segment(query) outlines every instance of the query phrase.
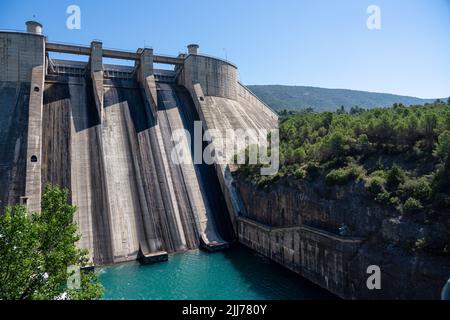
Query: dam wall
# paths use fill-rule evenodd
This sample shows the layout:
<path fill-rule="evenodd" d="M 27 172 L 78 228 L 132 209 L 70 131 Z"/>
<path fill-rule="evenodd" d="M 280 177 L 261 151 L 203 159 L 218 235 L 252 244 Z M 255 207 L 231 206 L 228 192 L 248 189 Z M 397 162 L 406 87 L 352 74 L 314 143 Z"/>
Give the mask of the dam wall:
<path fill-rule="evenodd" d="M 201 248 L 211 251 L 222 250 L 236 239 L 236 218 L 244 209 L 235 191 L 228 165 L 199 163 L 194 161 L 195 146 L 190 139 L 196 135 L 195 121 L 201 120 L 203 128 L 219 130 L 245 128 L 260 130 L 276 127 L 278 118 L 237 80 L 237 66 L 219 59 L 200 55 L 189 45 L 189 53 L 174 57 L 154 54 L 151 48 L 138 48 L 136 52 L 105 49 L 100 41 L 93 41 L 88 47 L 49 42 L 42 34 L 42 25 L 32 21 L 27 27 L 27 32 L 0 32 L 1 75 L 0 82 L 1 111 L 0 128 L 2 148 L 5 152 L 0 155 L 0 208 L 20 202 L 26 204 L 30 211 L 39 211 L 42 191 L 49 182 L 70 190 L 70 202 L 76 206 L 75 220 L 82 235 L 78 246 L 89 250 L 91 264 L 99 265 L 143 258 L 145 262 L 164 261 L 169 253 Z M 88 56 L 88 62 L 52 59 L 53 52 Z M 133 66 L 107 65 L 102 63 L 105 57 L 135 61 Z M 175 70 L 156 70 L 152 63 L 172 64 Z M 204 151 L 209 145 L 205 142 L 200 145 L 200 152 Z"/>
<path fill-rule="evenodd" d="M 45 125 L 43 139 L 43 165 L 42 176 L 43 188 L 48 182 L 70 189 L 71 202 L 77 206 L 75 219 L 82 235 L 79 246 L 90 250 L 95 263 L 106 263 L 112 261 L 111 233 L 108 206 L 106 196 L 106 187 L 104 177 L 104 166 L 102 152 L 100 145 L 100 116 L 97 110 L 91 83 L 84 78 L 65 76 L 47 76 L 44 95 L 44 112 L 43 121 Z"/>
<path fill-rule="evenodd" d="M 236 190 L 230 170 L 235 153 L 241 150 L 224 150 L 226 130 L 252 130 L 248 142 L 250 144 L 258 142 L 258 135 L 278 127 L 278 115 L 259 99 L 237 79 L 237 68 L 234 64 L 217 58 L 198 54 L 198 45 L 190 45 L 189 49 L 183 68 L 178 68 L 179 74 L 177 82 L 189 91 L 199 115 L 204 130 L 216 130 L 220 132 L 220 137 L 215 137 L 211 142 L 214 150 L 223 160 L 214 164 L 219 181 L 230 215 L 234 232 L 237 233 L 237 224 L 236 217 L 246 213 L 240 195 Z"/>
<path fill-rule="evenodd" d="M 46 113 L 44 118 L 45 146 L 46 153 L 44 174 L 46 182 L 56 183 L 71 189 L 72 201 L 77 207 L 76 219 L 82 234 L 80 246 L 91 249 L 95 265 L 136 259 L 140 248 L 145 248 L 147 253 L 174 252 L 198 248 L 201 243 L 213 251 L 224 246 L 226 242 L 217 230 L 215 217 L 228 217 L 214 171 L 196 166 L 192 163 L 178 165 L 172 161 L 171 154 L 174 144 L 172 132 L 181 129 L 193 130 L 193 119 L 198 117 L 186 90 L 173 84 L 158 84 L 158 99 L 160 108 L 157 112 L 158 124 L 154 120 L 144 94 L 136 80 L 105 80 L 103 88 L 103 109 L 101 116 L 97 113 L 93 88 L 85 78 L 68 77 L 65 84 L 61 78 L 54 84 L 51 77 L 47 77 L 44 107 Z M 226 240 L 231 241 L 234 237 L 224 232 Z M 191 151 L 186 144 L 185 151 L 190 156 Z"/>

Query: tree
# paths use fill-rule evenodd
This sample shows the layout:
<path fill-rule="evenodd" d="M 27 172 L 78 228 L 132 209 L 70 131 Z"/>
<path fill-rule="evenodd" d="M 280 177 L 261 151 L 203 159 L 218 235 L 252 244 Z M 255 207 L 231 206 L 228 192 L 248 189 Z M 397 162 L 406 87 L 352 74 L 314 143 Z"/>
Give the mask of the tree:
<path fill-rule="evenodd" d="M 422 203 L 418 200 L 412 197 L 409 197 L 405 202 L 403 206 L 403 210 L 407 213 L 413 213 L 421 210 L 423 207 Z"/>
<path fill-rule="evenodd" d="M 390 170 L 388 171 L 386 179 L 386 184 L 388 188 L 393 189 L 397 188 L 400 184 L 404 183 L 406 178 L 405 173 L 402 168 L 401 169 L 398 165 L 394 164 Z"/>
<path fill-rule="evenodd" d="M 345 106 L 344 105 L 340 105 L 342 106 L 335 112 L 338 114 L 346 114 Z"/>
<path fill-rule="evenodd" d="M 350 110 L 350 114 L 353 115 L 361 113 L 365 111 L 365 109 L 360 107 L 356 105 L 357 106 L 352 107 Z"/>
<path fill-rule="evenodd" d="M 330 112 L 326 112 L 323 114 L 322 123 L 323 127 L 327 130 L 329 129 L 332 123 L 333 119 L 333 114 Z"/>
<path fill-rule="evenodd" d="M 434 155 L 445 161 L 449 158 L 450 154 L 450 131 L 448 129 L 438 136 L 438 142 L 436 145 Z"/>
<path fill-rule="evenodd" d="M 427 146 L 427 150 L 431 151 L 433 147 L 434 144 L 435 130 L 437 126 L 437 116 L 434 114 L 426 114 L 423 120 L 422 126 Z"/>
<path fill-rule="evenodd" d="M 447 100 L 447 105 L 449 105 L 450 107 L 450 96 Z"/>
<path fill-rule="evenodd" d="M 84 267 L 87 263 L 87 252 L 76 247 L 76 243 L 80 238 L 73 217 L 76 208 L 68 203 L 68 190 L 53 186 L 47 186 L 43 195 L 41 213 L 28 213 L 24 206 L 17 205 L 6 209 L 6 213 L 0 216 L 0 299 L 10 300 L 37 299 L 56 299 L 66 293 L 68 299 L 97 299 L 101 297 L 103 289 L 94 273 L 80 273 L 80 288 L 76 289 L 67 288 L 66 284 L 71 274 L 67 271 L 70 266 Z"/>

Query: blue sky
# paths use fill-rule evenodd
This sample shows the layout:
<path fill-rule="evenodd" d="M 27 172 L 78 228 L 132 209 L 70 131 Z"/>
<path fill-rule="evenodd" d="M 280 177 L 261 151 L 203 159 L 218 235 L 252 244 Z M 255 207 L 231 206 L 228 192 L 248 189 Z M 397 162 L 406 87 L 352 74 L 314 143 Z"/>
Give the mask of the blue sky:
<path fill-rule="evenodd" d="M 0 29 L 24 29 L 24 21 L 32 19 L 34 15 L 44 26 L 44 32 L 50 40 L 88 45 L 92 39 L 102 39 L 104 47 L 134 50 L 139 47 L 152 46 L 156 53 L 174 54 L 185 51 L 185 45 L 194 42 L 199 43 L 201 52 L 229 59 L 238 65 L 240 79 L 246 84 L 277 84 L 315 86 L 331 88 L 343 88 L 410 95 L 425 98 L 446 97 L 450 95 L 450 0 L 281 0 L 277 1 L 251 0 L 153 0 L 126 1 L 44 0 L 37 1 L 12 0 L 0 0 Z M 81 7 L 81 30 L 66 29 L 67 8 L 71 3 Z M 366 26 L 367 15 L 366 10 L 373 3 L 381 8 L 381 30 L 369 30 Z"/>

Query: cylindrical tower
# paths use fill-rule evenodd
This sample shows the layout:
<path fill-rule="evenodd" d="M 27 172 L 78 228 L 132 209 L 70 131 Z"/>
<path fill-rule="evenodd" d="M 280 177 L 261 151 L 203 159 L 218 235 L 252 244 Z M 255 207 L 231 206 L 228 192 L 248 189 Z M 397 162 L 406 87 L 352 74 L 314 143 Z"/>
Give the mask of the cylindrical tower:
<path fill-rule="evenodd" d="M 27 21 L 26 23 L 27 31 L 28 33 L 32 33 L 41 35 L 42 33 L 42 26 L 39 22 L 35 21 Z"/>
<path fill-rule="evenodd" d="M 208 96 L 216 96 L 236 100 L 237 98 L 237 70 L 236 66 L 226 61 L 216 58 L 205 56 L 198 54 L 189 54 L 184 61 L 183 69 L 178 79 L 179 83 L 191 90 L 194 84 L 200 84 L 202 87 L 203 93 Z"/>
<path fill-rule="evenodd" d="M 187 46 L 188 50 L 188 54 L 196 54 L 194 55 L 198 54 L 199 45 L 197 44 L 190 44 Z"/>

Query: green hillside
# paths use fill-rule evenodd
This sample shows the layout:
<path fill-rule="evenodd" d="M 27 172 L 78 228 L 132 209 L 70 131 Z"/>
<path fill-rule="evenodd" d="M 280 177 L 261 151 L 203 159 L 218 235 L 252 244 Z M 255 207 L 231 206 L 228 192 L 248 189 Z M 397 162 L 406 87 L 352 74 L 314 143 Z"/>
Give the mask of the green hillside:
<path fill-rule="evenodd" d="M 378 108 L 353 114 L 345 113 L 302 113 L 286 118 L 280 125 L 280 171 L 274 176 L 260 176 L 258 165 L 241 165 L 237 174 L 251 179 L 263 188 L 272 185 L 282 178 L 310 182 L 315 189 L 322 182 L 327 186 L 345 185 L 358 180 L 365 185 L 368 195 L 381 204 L 397 210 L 401 214 L 414 216 L 416 220 L 426 221 L 440 221 L 449 229 L 450 222 L 450 106 L 442 102 L 428 105 L 407 107 L 400 105 L 390 108 Z M 449 254 L 450 247 L 446 246 L 438 249 L 442 253 Z"/>
<path fill-rule="evenodd" d="M 312 108 L 316 111 L 334 111 L 343 105 L 347 110 L 354 106 L 358 106 L 364 108 L 385 107 L 389 107 L 396 103 L 401 103 L 405 105 L 417 105 L 434 102 L 434 99 L 426 99 L 382 93 L 378 93 L 341 89 L 329 89 L 314 87 L 294 86 L 272 85 L 252 85 L 248 88 L 275 110 L 284 110 L 282 109 L 297 111 L 308 108 Z"/>

